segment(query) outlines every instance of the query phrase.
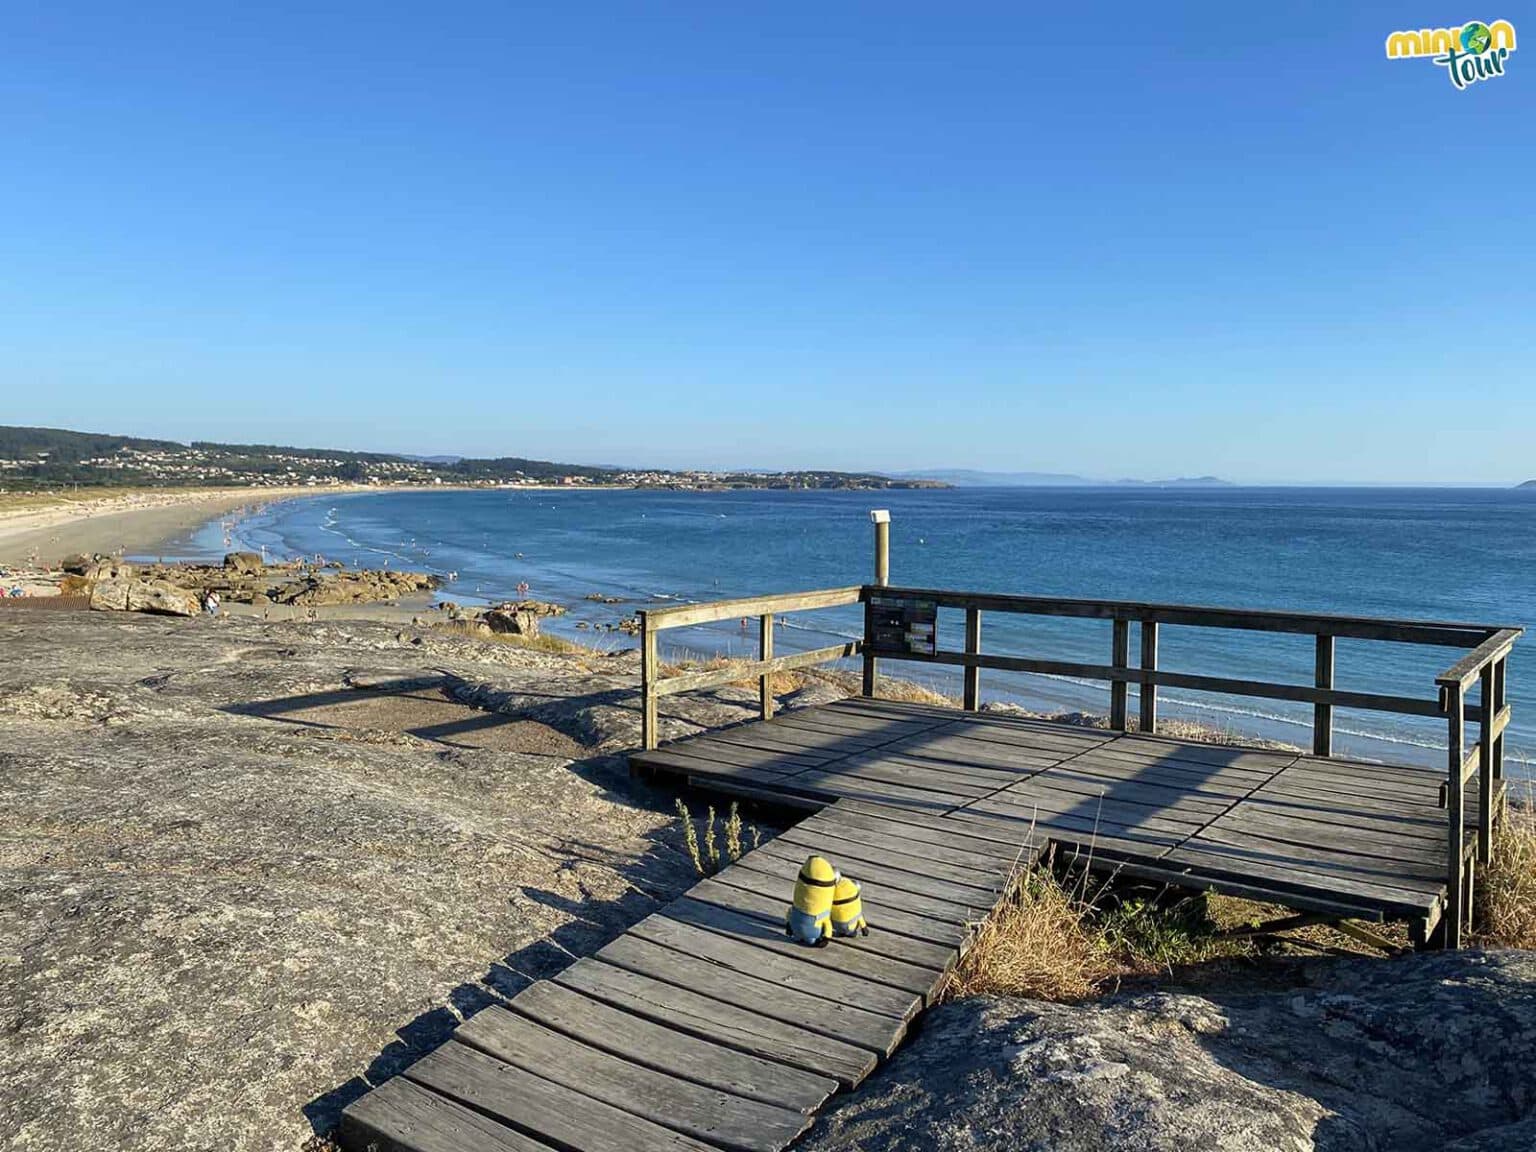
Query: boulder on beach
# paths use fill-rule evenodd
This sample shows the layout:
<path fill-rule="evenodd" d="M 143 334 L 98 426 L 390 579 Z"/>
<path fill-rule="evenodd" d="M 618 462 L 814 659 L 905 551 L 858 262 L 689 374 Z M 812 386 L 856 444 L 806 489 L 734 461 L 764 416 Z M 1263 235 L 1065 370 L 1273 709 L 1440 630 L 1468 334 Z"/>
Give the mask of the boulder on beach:
<path fill-rule="evenodd" d="M 67 574 L 85 576 L 94 563 L 93 557 L 85 554 L 77 554 L 61 559 L 59 566 L 61 571 Z"/>
<path fill-rule="evenodd" d="M 93 610 L 127 611 L 190 617 L 198 614 L 200 606 L 196 595 L 163 580 L 150 580 L 108 579 L 97 582 L 92 589 L 89 606 Z"/>
<path fill-rule="evenodd" d="M 97 582 L 91 590 L 89 602 L 90 609 L 104 611 L 126 611 L 128 606 L 128 596 L 129 580 L 102 580 Z"/>
<path fill-rule="evenodd" d="M 260 574 L 264 568 L 264 563 L 261 556 L 257 553 L 248 551 L 238 551 L 226 554 L 223 561 L 224 568 L 239 574 Z"/>
<path fill-rule="evenodd" d="M 479 619 L 492 633 L 518 635 L 531 638 L 537 637 L 540 633 L 537 615 L 530 611 L 519 609 L 492 609 L 485 612 Z"/>

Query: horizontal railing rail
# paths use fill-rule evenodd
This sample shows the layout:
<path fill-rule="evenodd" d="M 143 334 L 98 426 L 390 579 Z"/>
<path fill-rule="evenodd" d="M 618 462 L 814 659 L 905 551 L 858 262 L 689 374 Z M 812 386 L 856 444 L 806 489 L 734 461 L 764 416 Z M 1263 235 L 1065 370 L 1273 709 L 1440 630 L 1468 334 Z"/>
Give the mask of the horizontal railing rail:
<path fill-rule="evenodd" d="M 859 655 L 863 647 L 861 640 L 778 656 L 773 655 L 775 618 L 789 613 L 837 607 L 859 603 L 865 590 L 859 586 L 758 596 L 640 611 L 642 650 L 641 690 L 642 700 L 642 746 L 649 752 L 659 744 L 658 702 L 662 696 L 718 688 L 756 677 L 759 683 L 759 709 L 762 719 L 771 719 L 774 713 L 773 675 Z M 729 662 L 722 667 L 662 676 L 658 637 L 662 631 L 755 616 L 758 620 L 758 660 L 747 662 Z"/>
<path fill-rule="evenodd" d="M 1110 728 L 1128 730 L 1128 685 L 1139 685 L 1139 730 L 1156 732 L 1159 687 L 1307 703 L 1313 705 L 1313 755 L 1332 757 L 1334 708 L 1346 708 L 1444 719 L 1448 724 L 1448 770 L 1441 791 L 1448 821 L 1447 882 L 1443 940 L 1456 947 L 1470 905 L 1474 868 L 1490 859 L 1494 819 L 1503 797 L 1503 735 L 1511 720 L 1506 691 L 1507 659 L 1523 628 L 1459 622 L 1390 619 L 1287 611 L 1238 609 L 1144 602 L 1029 596 L 873 585 L 865 587 L 864 693 L 875 694 L 877 660 L 897 659 L 963 668 L 963 708 L 978 709 L 983 669 L 1063 676 L 1107 682 L 1110 687 Z M 1315 643 L 1314 683 L 1307 685 L 1169 671 L 1158 668 L 1159 627 L 1165 625 L 1313 636 Z M 1433 698 L 1338 689 L 1334 682 L 1336 640 L 1340 638 L 1470 650 L 1433 680 L 1437 690 Z M 1111 624 L 1111 658 L 1106 664 L 981 652 L 983 612 L 1108 620 Z M 937 645 L 937 608 L 965 611 L 965 650 L 942 649 Z M 915 639 L 887 626 L 877 634 L 872 601 L 886 612 L 904 603 L 914 606 L 908 616 L 925 621 Z M 1466 787 L 1477 781 L 1478 826 L 1475 843 L 1464 843 Z M 1136 666 L 1130 660 L 1130 625 L 1139 626 L 1140 650 Z M 1469 749 L 1465 747 L 1465 723 L 1480 724 L 1479 740 Z M 1476 684 L 1477 703 L 1466 699 Z"/>

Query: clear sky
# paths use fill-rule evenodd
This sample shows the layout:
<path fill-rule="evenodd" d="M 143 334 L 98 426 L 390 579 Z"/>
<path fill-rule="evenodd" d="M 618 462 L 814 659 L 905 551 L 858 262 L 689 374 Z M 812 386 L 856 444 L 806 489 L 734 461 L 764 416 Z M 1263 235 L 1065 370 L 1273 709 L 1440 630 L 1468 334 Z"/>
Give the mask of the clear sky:
<path fill-rule="evenodd" d="M 1536 5 L 1480 9 L 1435 3 L 1037 6 L 1012 3 L 352 3 L 146 3 L 11 4 L 0 28 L 0 421 L 146 435 L 658 465 L 1041 470 L 1147 478 L 1213 473 L 1240 480 L 1517 482 L 1536 474 Z M 1458 92 L 1432 62 L 1385 59 L 1389 31 L 1505 18 L 1525 40 L 1502 76 Z"/>

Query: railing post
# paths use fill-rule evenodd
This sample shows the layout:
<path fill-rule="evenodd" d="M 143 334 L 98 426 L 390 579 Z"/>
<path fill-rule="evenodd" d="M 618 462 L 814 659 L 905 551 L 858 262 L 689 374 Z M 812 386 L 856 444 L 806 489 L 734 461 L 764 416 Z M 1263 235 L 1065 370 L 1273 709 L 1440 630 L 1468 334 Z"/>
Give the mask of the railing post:
<path fill-rule="evenodd" d="M 1508 659 L 1507 655 L 1496 662 L 1494 678 L 1494 703 L 1496 712 L 1501 712 L 1507 703 L 1506 690 L 1506 667 Z M 1504 775 L 1503 768 L 1504 736 L 1502 732 L 1494 740 L 1493 755 L 1493 772 L 1495 781 L 1501 783 Z"/>
<path fill-rule="evenodd" d="M 771 612 L 762 614 L 760 618 L 759 641 L 759 659 L 765 663 L 773 658 L 773 638 L 774 616 Z M 771 671 L 764 671 L 760 677 L 760 701 L 761 719 L 770 721 L 774 716 L 775 703 L 773 688 L 773 675 Z"/>
<path fill-rule="evenodd" d="M 1156 672 L 1158 665 L 1158 625 L 1156 621 L 1145 620 L 1140 623 L 1140 666 L 1144 672 Z M 1157 686 L 1153 683 L 1144 681 L 1139 688 L 1139 730 L 1144 733 L 1155 733 L 1157 724 Z"/>
<path fill-rule="evenodd" d="M 877 509 L 870 512 L 870 518 L 874 526 L 874 585 L 882 587 L 889 584 L 889 511 Z M 870 623 L 871 611 L 866 603 L 864 637 L 865 654 L 863 660 L 862 695 L 867 698 L 874 698 L 878 683 L 878 668 L 876 659 L 868 653 L 872 643 Z"/>
<path fill-rule="evenodd" d="M 1485 865 L 1490 861 L 1492 845 L 1494 793 L 1494 726 L 1498 713 L 1495 662 L 1485 666 L 1480 673 L 1480 690 L 1482 710 L 1479 738 L 1478 791 L 1479 804 L 1476 859 L 1479 865 Z"/>
<path fill-rule="evenodd" d="M 1444 947 L 1451 949 L 1459 949 L 1464 911 L 1463 905 L 1464 859 L 1464 785 L 1462 777 L 1465 758 L 1464 743 L 1464 690 L 1458 685 L 1446 691 L 1448 720 L 1447 843 L 1448 856 L 1446 906 L 1442 924 Z"/>
<path fill-rule="evenodd" d="M 1335 661 L 1335 638 L 1330 635 L 1317 635 L 1316 640 L 1315 669 L 1316 688 L 1330 690 L 1334 688 Z M 1313 754 L 1322 757 L 1330 757 L 1332 753 L 1333 719 L 1333 705 L 1329 703 L 1316 703 L 1314 709 Z"/>
<path fill-rule="evenodd" d="M 656 687 L 658 670 L 658 656 L 657 633 L 651 623 L 648 613 L 641 611 L 642 654 L 641 663 L 642 721 L 642 746 L 645 751 L 655 750 L 659 743 Z"/>
<path fill-rule="evenodd" d="M 969 607 L 966 611 L 965 636 L 965 650 L 967 654 L 981 654 L 981 612 L 979 608 Z M 980 668 L 970 664 L 964 670 L 964 693 L 963 706 L 966 711 L 978 711 L 979 704 Z"/>
<path fill-rule="evenodd" d="M 1129 621 L 1117 618 L 1113 620 L 1111 664 L 1118 670 L 1127 670 L 1129 663 Z M 1124 679 L 1111 681 L 1111 705 L 1110 728 L 1124 732 L 1127 728 L 1127 714 L 1128 684 Z"/>

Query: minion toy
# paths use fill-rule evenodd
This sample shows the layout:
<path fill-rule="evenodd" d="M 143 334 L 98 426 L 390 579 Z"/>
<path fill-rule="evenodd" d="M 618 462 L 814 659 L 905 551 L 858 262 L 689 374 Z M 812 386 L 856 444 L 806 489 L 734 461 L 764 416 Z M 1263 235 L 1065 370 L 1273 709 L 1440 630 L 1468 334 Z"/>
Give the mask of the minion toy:
<path fill-rule="evenodd" d="M 859 935 L 868 936 L 868 926 L 863 914 L 860 885 L 850 877 L 840 875 L 834 887 L 833 903 L 831 910 L 831 924 L 834 935 L 848 937 Z"/>
<path fill-rule="evenodd" d="M 799 872 L 786 922 L 786 935 L 817 947 L 825 946 L 833 932 L 831 920 L 834 896 L 839 877 L 835 868 L 823 857 L 813 855 L 808 857 Z"/>

